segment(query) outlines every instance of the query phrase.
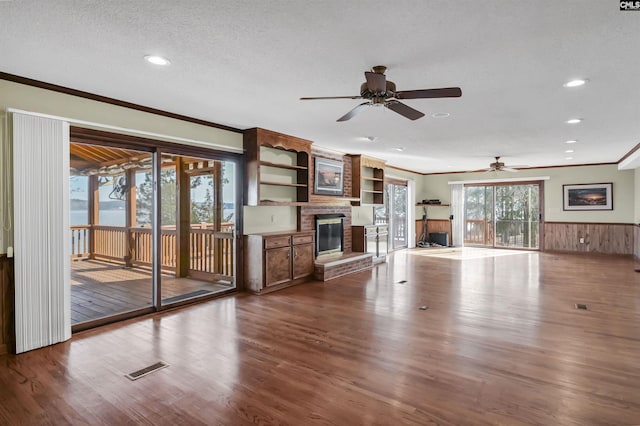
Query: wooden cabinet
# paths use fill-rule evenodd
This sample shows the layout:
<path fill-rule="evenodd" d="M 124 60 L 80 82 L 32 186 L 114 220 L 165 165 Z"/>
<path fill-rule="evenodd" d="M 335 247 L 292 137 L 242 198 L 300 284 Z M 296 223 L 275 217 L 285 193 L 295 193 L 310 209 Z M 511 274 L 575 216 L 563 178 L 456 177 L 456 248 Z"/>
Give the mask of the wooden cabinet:
<path fill-rule="evenodd" d="M 292 267 L 293 271 L 293 280 L 313 275 L 314 271 L 315 249 L 313 235 L 308 235 L 306 236 L 293 236 L 293 245 L 292 249 L 293 253 L 293 263 Z"/>
<path fill-rule="evenodd" d="M 264 253 L 265 273 L 264 286 L 266 287 L 283 283 L 288 282 L 292 279 L 291 262 L 291 250 L 289 246 L 280 248 L 266 249 Z"/>
<path fill-rule="evenodd" d="M 247 290 L 257 293 L 262 293 L 286 287 L 303 281 L 313 276 L 315 255 L 314 231 L 304 231 L 302 232 L 285 232 L 254 234 L 245 236 L 245 282 Z"/>
<path fill-rule="evenodd" d="M 388 250 L 388 225 L 384 224 L 379 225 L 352 226 L 352 247 L 354 252 L 364 252 L 373 254 L 373 262 L 383 262 L 386 258 Z"/>
<path fill-rule="evenodd" d="M 259 128 L 245 130 L 243 139 L 244 143 L 246 169 L 244 186 L 245 192 L 245 204 L 250 206 L 265 205 L 298 205 L 309 202 L 310 192 L 310 184 L 309 167 L 311 156 L 311 141 L 298 138 Z"/>
<path fill-rule="evenodd" d="M 384 204 L 384 173 L 385 161 L 362 155 L 351 155 L 352 161 L 352 196 L 359 199 L 361 201 L 353 201 L 351 205 L 380 205 Z"/>

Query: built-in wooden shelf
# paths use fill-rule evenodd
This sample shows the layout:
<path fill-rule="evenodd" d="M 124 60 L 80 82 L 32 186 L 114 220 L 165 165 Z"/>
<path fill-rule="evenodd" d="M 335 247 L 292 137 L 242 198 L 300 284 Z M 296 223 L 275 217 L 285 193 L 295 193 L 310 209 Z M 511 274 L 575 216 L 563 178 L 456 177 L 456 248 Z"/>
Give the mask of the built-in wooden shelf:
<path fill-rule="evenodd" d="M 271 162 L 264 161 L 260 161 L 260 165 L 262 166 L 266 166 L 270 167 L 287 169 L 296 170 L 308 170 L 308 167 L 304 166 L 288 164 L 275 163 Z"/>
<path fill-rule="evenodd" d="M 309 168 L 311 157 L 311 141 L 259 128 L 245 130 L 243 139 L 245 152 L 245 177 L 244 181 L 245 203 L 250 206 L 265 205 L 304 205 L 309 202 L 310 194 L 310 183 Z M 268 202 L 267 198 L 281 200 L 276 202 Z M 286 183 L 276 182 L 281 179 L 292 183 Z"/>
<path fill-rule="evenodd" d="M 362 155 L 351 155 L 352 163 L 352 195 L 359 198 L 357 201 L 353 201 L 352 205 L 356 206 L 367 205 L 384 205 L 384 175 L 385 161 Z"/>
<path fill-rule="evenodd" d="M 260 181 L 260 184 L 263 185 L 281 186 L 290 187 L 306 187 L 309 185 L 305 184 L 287 183 L 283 183 L 267 181 Z"/>
<path fill-rule="evenodd" d="M 305 206 L 309 205 L 309 202 L 296 202 L 280 201 L 264 200 L 260 200 L 258 205 L 265 206 Z"/>
<path fill-rule="evenodd" d="M 327 201 L 360 201 L 360 198 L 356 197 L 344 197 L 338 196 L 322 195 L 314 194 L 313 197 L 315 200 L 323 199 Z"/>

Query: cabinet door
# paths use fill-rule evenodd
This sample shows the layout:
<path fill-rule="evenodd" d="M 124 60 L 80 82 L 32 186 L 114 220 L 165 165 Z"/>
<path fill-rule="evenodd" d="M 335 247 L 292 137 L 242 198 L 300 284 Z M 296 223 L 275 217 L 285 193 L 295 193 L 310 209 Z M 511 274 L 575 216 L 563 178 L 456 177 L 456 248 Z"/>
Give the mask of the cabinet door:
<path fill-rule="evenodd" d="M 293 246 L 294 255 L 293 262 L 293 279 L 295 279 L 308 276 L 314 273 L 314 243 L 309 244 L 305 244 Z"/>
<path fill-rule="evenodd" d="M 366 253 L 374 254 L 374 258 L 378 256 L 377 237 L 377 235 L 375 234 L 367 234 L 366 239 Z"/>
<path fill-rule="evenodd" d="M 287 282 L 291 280 L 291 247 L 281 247 L 283 248 L 265 249 L 265 286 L 275 285 Z"/>

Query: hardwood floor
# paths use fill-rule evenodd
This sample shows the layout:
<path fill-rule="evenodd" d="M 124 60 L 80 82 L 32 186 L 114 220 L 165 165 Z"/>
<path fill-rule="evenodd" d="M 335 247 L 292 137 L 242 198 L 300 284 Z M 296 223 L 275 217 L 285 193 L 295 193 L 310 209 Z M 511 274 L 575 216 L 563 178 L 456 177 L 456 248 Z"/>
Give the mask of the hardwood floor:
<path fill-rule="evenodd" d="M 242 294 L 76 334 L 70 341 L 20 355 L 0 357 L 0 424 L 151 424 L 426 425 L 524 424 L 561 425 L 640 424 L 640 274 L 634 272 L 635 261 L 628 257 L 520 252 L 507 255 L 462 259 L 428 256 L 420 249 L 399 252 L 372 270 L 325 282 L 312 282 L 262 296 Z M 171 366 L 132 382 L 123 375 L 159 361 L 165 361 Z M 587 303 L 589 310 L 575 310 L 575 303 Z"/>

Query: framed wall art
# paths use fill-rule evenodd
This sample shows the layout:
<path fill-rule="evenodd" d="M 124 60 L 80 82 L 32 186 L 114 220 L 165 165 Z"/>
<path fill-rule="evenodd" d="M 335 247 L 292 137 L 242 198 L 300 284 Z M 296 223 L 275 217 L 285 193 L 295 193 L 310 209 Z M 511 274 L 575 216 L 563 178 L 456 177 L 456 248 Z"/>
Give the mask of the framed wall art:
<path fill-rule="evenodd" d="M 344 183 L 343 178 L 343 172 L 344 166 L 343 162 L 317 157 L 315 159 L 315 165 L 314 194 L 329 195 L 342 195 Z"/>
<path fill-rule="evenodd" d="M 612 183 L 599 183 L 597 184 L 579 184 L 563 185 L 563 210 L 568 211 L 608 210 L 613 210 L 613 204 Z"/>

